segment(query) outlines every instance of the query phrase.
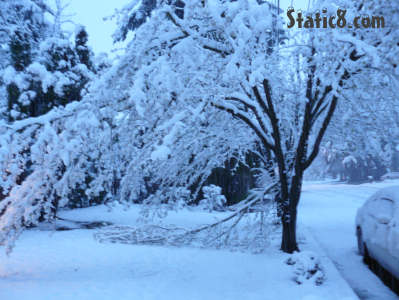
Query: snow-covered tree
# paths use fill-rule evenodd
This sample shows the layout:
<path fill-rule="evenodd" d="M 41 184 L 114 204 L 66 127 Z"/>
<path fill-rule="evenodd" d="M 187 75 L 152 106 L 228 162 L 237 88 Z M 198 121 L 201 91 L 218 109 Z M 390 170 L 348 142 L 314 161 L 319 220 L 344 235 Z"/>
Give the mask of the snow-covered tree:
<path fill-rule="evenodd" d="M 291 129 L 292 118 L 297 118 L 298 127 L 302 116 L 292 109 L 305 103 L 303 96 L 293 95 L 299 102 L 289 100 L 289 95 L 279 94 L 272 100 L 270 82 L 282 87 L 282 92 L 288 89 L 280 85 L 289 79 L 289 74 L 282 72 L 281 59 L 278 55 L 267 55 L 273 35 L 273 16 L 269 6 L 259 4 L 255 1 L 208 1 L 204 3 L 185 1 L 185 16 L 182 20 L 176 15 L 174 9 L 166 4 L 153 11 L 150 19 L 138 28 L 118 71 L 122 80 L 117 81 L 126 89 L 133 108 L 126 119 L 131 129 L 133 121 L 139 129 L 135 135 L 130 128 L 131 137 L 143 139 L 143 143 L 138 148 L 121 182 L 122 197 L 131 196 L 143 182 L 142 173 L 150 179 L 159 189 L 145 201 L 151 204 L 161 203 L 172 197 L 174 188 L 192 185 L 207 178 L 213 168 L 234 157 L 242 161 L 245 153 L 256 148 L 257 143 L 261 145 L 260 155 L 264 162 L 263 167 L 270 166 L 270 160 L 279 160 L 281 191 L 280 201 L 285 223 L 295 224 L 296 206 L 289 211 L 284 205 L 291 195 L 287 176 L 291 179 L 294 163 L 285 161 L 291 159 L 292 149 L 285 153 L 280 147 L 294 147 L 297 128 Z M 324 93 L 320 93 L 323 103 L 315 102 L 312 107 L 314 116 L 324 111 L 329 102 L 326 98 L 333 88 L 324 86 Z M 283 237 L 293 239 L 294 247 L 284 240 L 282 248 L 286 251 L 293 251 L 296 247 L 296 241 L 291 228 L 289 234 L 285 232 Z M 263 109 L 271 106 L 267 101 L 276 101 L 276 105 L 285 105 L 287 109 L 279 108 L 272 113 Z M 299 147 L 303 151 L 310 133 L 310 123 L 307 127 Z M 259 82 L 267 93 L 267 98 L 261 96 L 258 89 Z M 294 184 L 300 191 L 301 173 Z M 294 201 L 299 201 L 299 191 L 295 190 Z M 281 137 L 280 126 L 288 126 Z M 278 124 L 277 113 L 285 119 Z M 277 135 L 278 142 L 279 151 L 273 140 Z M 302 80 L 302 74 L 297 76 L 297 81 Z M 121 132 L 129 132 L 121 126 Z M 299 158 L 302 164 L 303 152 Z M 329 111 L 327 122 L 332 115 Z M 335 107 L 333 102 L 330 112 Z M 291 222 L 288 215 L 292 215 Z"/>
<path fill-rule="evenodd" d="M 126 39 L 128 33 L 135 30 L 139 27 L 144 23 L 145 23 L 147 18 L 151 16 L 152 11 L 160 5 L 166 3 L 173 5 L 176 15 L 180 18 L 184 18 L 184 9 L 185 5 L 183 0 L 166 0 L 168 1 L 146 0 L 139 1 L 137 0 L 131 1 L 120 10 L 116 13 L 118 24 L 118 30 L 115 32 L 114 37 L 115 41 L 120 41 Z"/>
<path fill-rule="evenodd" d="M 91 50 L 88 46 L 87 44 L 88 40 L 88 34 L 86 30 L 83 26 L 77 26 L 76 30 L 75 31 L 75 51 L 77 54 L 79 58 L 80 63 L 84 64 L 87 68 L 88 70 L 92 70 L 93 69 L 93 65 L 92 60 L 93 54 Z"/>
<path fill-rule="evenodd" d="M 44 12 L 43 11 L 46 7 L 43 1 L 2 1 L 0 4 L 0 26 L 2 50 L 2 55 L 1 60 L 2 70 L 9 66 L 20 71 L 26 67 L 31 63 L 34 50 L 40 41 L 40 32 L 45 31 L 48 25 L 44 18 Z M 18 97 L 18 87 L 14 84 L 10 85 L 6 80 L 1 79 L 1 84 L 6 91 L 7 97 L 1 99 L 2 107 L 9 111 L 9 100 Z"/>
<path fill-rule="evenodd" d="M 137 29 L 117 72 L 123 81 L 118 82 L 128 90 L 127 95 L 133 108 L 127 122 L 134 122 L 139 129 L 134 137 L 143 139 L 136 157 L 132 157 L 131 164 L 121 182 L 122 194 L 131 196 L 131 190 L 143 183 L 138 174 L 146 173 L 158 187 L 157 192 L 147 200 L 151 203 L 161 203 L 172 196 L 174 187 L 187 186 L 209 175 L 209 171 L 223 160 L 235 156 L 243 159 L 243 153 L 256 149 L 255 144 L 262 146 L 258 153 L 264 162 L 262 167 L 268 171 L 278 187 L 278 194 L 276 198 L 283 225 L 282 250 L 289 252 L 296 250 L 296 218 L 304 171 L 309 167 L 319 152 L 321 142 L 340 99 L 351 96 L 354 104 L 357 90 L 355 84 L 370 77 L 371 67 L 384 65 L 390 58 L 384 56 L 383 48 L 375 49 L 372 43 L 373 37 L 364 32 L 364 38 L 340 31 L 313 31 L 270 53 L 270 40 L 273 36 L 273 15 L 270 6 L 260 4 L 256 1 L 209 1 L 197 2 L 185 1 L 184 18 L 177 16 L 173 6 L 161 3 L 158 9 L 152 11 L 151 17 Z M 379 71 L 374 69 L 373 76 L 380 76 Z M 377 62 L 378 57 L 385 61 Z M 357 87 L 363 89 L 365 85 Z"/>
<path fill-rule="evenodd" d="M 0 121 L 0 171 L 2 175 L 0 181 L 0 222 L 2 230 L 0 244 L 7 243 L 10 248 L 15 239 L 24 228 L 43 220 L 55 219 L 57 208 L 68 204 L 78 190 L 84 187 L 91 196 L 90 200 L 98 197 L 98 192 L 90 189 L 88 179 L 96 176 L 94 164 L 99 154 L 100 145 L 103 141 L 100 137 L 107 137 L 107 129 L 96 118 L 96 114 L 82 103 L 80 111 L 73 104 L 64 110 L 55 109 L 82 98 L 83 88 L 93 76 L 93 71 L 84 62 L 80 58 L 86 58 L 84 51 L 86 46 L 84 39 L 78 39 L 76 47 L 70 42 L 67 35 L 52 21 L 56 14 L 47 6 L 45 1 L 1 1 L 0 24 L 1 37 L 4 42 L 2 61 L 1 79 L 6 95 L 0 99 L 5 108 Z M 88 155 L 84 154 L 83 145 L 90 151 Z M 79 56 L 77 48 L 82 51 Z M 86 54 L 92 55 L 90 51 Z"/>
<path fill-rule="evenodd" d="M 2 175 L 0 179 L 0 244 L 5 244 L 10 251 L 16 239 L 24 228 L 37 224 L 41 221 L 54 221 L 58 207 L 72 206 L 74 200 L 85 201 L 84 197 L 77 199 L 72 198 L 79 189 L 84 189 L 84 196 L 92 202 L 107 188 L 100 179 L 101 175 L 96 169 L 101 163 L 101 155 L 109 144 L 110 128 L 102 119 L 91 104 L 80 102 L 74 102 L 65 107 L 57 108 L 42 116 L 23 120 L 8 124 L 1 120 L 0 133 L 0 171 Z M 87 178 L 95 178 L 100 181 L 99 186 L 90 183 Z"/>
<path fill-rule="evenodd" d="M 182 205 L 180 200 L 193 201 L 213 170 L 232 158 L 245 164 L 246 153 L 253 153 L 260 160 L 256 171 L 263 186 L 253 191 L 226 220 L 239 219 L 256 203 L 262 202 L 268 193 L 274 196 L 283 227 L 281 249 L 286 252 L 297 251 L 296 220 L 304 172 L 316 157 L 335 110 L 348 98 L 355 105 L 360 93 L 368 91 L 367 79 L 382 78 L 381 73 L 397 80 L 396 68 L 386 50 L 396 45 L 397 29 L 389 31 L 380 44 L 375 44 L 374 32 L 364 32 L 358 36 L 344 30 L 309 31 L 295 36 L 283 44 L 275 44 L 276 28 L 282 24 L 275 14 L 276 10 L 261 1 L 249 0 L 227 1 L 222 0 L 188 1 L 184 2 L 184 16 L 179 16 L 175 5 L 160 1 L 136 31 L 123 56 L 94 82 L 82 101 L 58 108 L 39 118 L 18 121 L 3 128 L 0 160 L 2 171 L 1 191 L 4 199 L 0 203 L 0 242 L 11 245 L 23 228 L 44 219 L 51 219 L 55 208 L 66 204 L 69 195 L 79 184 L 91 200 L 96 196 L 128 202 L 142 197 L 148 212 L 163 213 L 162 209 Z M 129 18 L 122 18 L 122 27 L 129 23 Z M 187 199 L 190 188 L 192 199 Z"/>
<path fill-rule="evenodd" d="M 91 54 L 86 45 L 87 35 L 79 26 L 76 38 L 76 46 L 72 45 L 67 36 L 62 30 L 60 26 L 51 26 L 51 20 L 45 16 L 49 9 L 42 1 L 40 6 L 35 2 L 5 1 L 4 10 L 10 13 L 13 19 L 6 15 L 2 20 L 3 28 L 7 28 L 9 34 L 8 47 L 10 54 L 10 60 L 4 71 L 3 82 L 7 86 L 8 104 L 8 120 L 11 121 L 32 116 L 38 116 L 47 112 L 53 107 L 59 105 L 64 105 L 69 102 L 81 99 L 81 93 L 85 85 L 92 76 L 92 69 L 90 59 Z M 56 14 L 55 22 L 60 22 Z"/>
<path fill-rule="evenodd" d="M 326 148 L 326 155 L 330 158 L 328 166 L 333 169 L 339 169 L 343 172 L 347 172 L 353 169 L 356 176 L 360 176 L 359 180 L 367 180 L 368 175 L 377 180 L 387 168 L 392 168 L 399 136 L 399 111 L 397 91 L 398 79 L 398 67 L 397 58 L 399 54 L 398 35 L 398 21 L 399 8 L 397 4 L 391 1 L 384 2 L 376 1 L 335 1 L 336 7 L 332 6 L 329 10 L 336 10 L 339 6 L 347 9 L 347 21 L 353 16 L 382 16 L 385 21 L 385 27 L 356 30 L 342 29 L 342 40 L 357 46 L 351 55 L 355 62 L 363 60 L 367 56 L 371 58 L 368 64 L 363 65 L 362 72 L 353 75 L 352 85 L 347 87 L 352 93 L 342 98 L 337 108 L 337 112 L 327 133 L 326 140 L 334 143 Z M 345 168 L 344 159 L 349 156 L 356 157 L 356 163 L 352 160 L 345 161 L 352 161 L 349 168 Z"/>

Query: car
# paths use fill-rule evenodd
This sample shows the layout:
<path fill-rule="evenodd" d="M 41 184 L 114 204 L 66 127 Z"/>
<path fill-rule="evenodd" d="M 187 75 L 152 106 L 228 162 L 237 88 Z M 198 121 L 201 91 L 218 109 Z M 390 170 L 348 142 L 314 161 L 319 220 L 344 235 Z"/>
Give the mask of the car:
<path fill-rule="evenodd" d="M 390 172 L 388 173 L 387 173 L 381 177 L 382 180 L 393 179 L 399 179 L 399 172 Z"/>
<path fill-rule="evenodd" d="M 370 269 L 375 273 L 394 291 L 399 294 L 399 186 L 394 186 L 380 189 L 368 199 L 358 210 L 356 218 L 356 232 L 359 252 L 363 257 L 365 263 L 369 265 Z"/>

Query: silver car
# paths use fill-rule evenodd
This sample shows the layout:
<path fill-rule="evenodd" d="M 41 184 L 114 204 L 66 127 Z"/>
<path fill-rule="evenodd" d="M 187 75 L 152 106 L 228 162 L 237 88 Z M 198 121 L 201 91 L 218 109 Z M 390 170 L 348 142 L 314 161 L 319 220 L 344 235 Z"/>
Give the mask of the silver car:
<path fill-rule="evenodd" d="M 357 212 L 356 221 L 356 229 L 359 253 L 364 257 L 364 262 L 383 280 L 385 284 L 392 288 L 395 292 L 399 294 L 399 186 L 391 186 L 393 187 L 384 188 L 373 194 Z"/>

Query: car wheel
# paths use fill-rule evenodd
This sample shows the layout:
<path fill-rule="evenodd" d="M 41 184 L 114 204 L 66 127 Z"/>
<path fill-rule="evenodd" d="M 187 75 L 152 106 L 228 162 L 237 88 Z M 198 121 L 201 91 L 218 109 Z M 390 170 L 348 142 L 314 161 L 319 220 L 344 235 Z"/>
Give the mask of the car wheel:
<path fill-rule="evenodd" d="M 370 266 L 372 271 L 379 277 L 380 275 L 380 267 L 378 261 L 377 261 L 373 258 L 370 257 Z"/>
<path fill-rule="evenodd" d="M 391 273 L 384 268 L 380 266 L 380 276 L 379 276 L 384 283 L 388 286 L 391 287 L 392 280 L 392 276 Z"/>
<path fill-rule="evenodd" d="M 393 276 L 392 275 L 392 280 L 391 287 L 394 292 L 399 295 L 399 279 Z"/>
<path fill-rule="evenodd" d="M 362 245 L 361 248 L 363 252 L 363 262 L 371 268 L 372 268 L 372 263 L 373 259 L 369 256 L 369 253 L 367 247 L 365 243 L 360 244 Z"/>

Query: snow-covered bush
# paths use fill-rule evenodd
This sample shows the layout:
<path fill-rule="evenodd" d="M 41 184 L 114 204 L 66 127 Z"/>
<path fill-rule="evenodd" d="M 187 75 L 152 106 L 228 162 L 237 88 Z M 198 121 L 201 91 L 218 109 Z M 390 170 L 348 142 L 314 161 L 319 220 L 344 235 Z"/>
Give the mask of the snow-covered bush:
<path fill-rule="evenodd" d="M 296 252 L 285 262 L 289 265 L 294 265 L 294 281 L 299 284 L 302 284 L 307 281 L 312 281 L 316 285 L 321 285 L 325 280 L 325 273 L 323 268 L 317 255 L 309 251 L 305 251 L 301 252 Z"/>
<path fill-rule="evenodd" d="M 176 198 L 175 202 L 176 206 L 177 209 L 182 208 L 186 206 L 190 200 L 190 194 L 191 194 L 190 190 L 187 189 L 183 187 L 181 188 L 176 190 Z"/>
<path fill-rule="evenodd" d="M 225 205 L 226 203 L 226 199 L 224 195 L 222 193 L 222 189 L 218 186 L 214 185 L 210 185 L 208 186 L 204 186 L 202 189 L 204 195 L 204 199 L 203 199 L 199 202 L 199 206 L 205 210 L 207 210 L 210 212 L 215 210 L 217 211 L 221 211 Z"/>

